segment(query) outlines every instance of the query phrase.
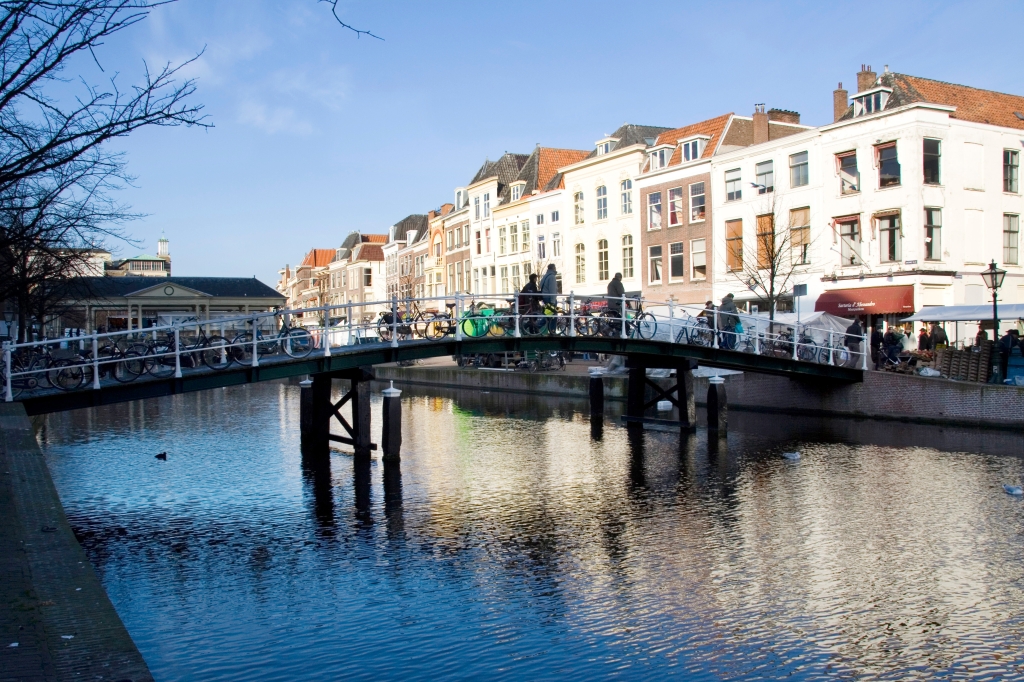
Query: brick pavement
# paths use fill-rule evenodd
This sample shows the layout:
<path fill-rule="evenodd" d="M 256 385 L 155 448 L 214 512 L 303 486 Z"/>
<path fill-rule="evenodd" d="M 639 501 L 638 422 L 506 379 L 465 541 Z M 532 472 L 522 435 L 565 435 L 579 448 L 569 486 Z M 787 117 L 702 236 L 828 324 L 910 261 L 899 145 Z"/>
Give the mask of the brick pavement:
<path fill-rule="evenodd" d="M 130 680 L 140 682 L 153 680 L 142 657 L 114 609 L 88 559 L 72 533 L 30 423 L 21 404 L 0 404 L 0 601 L 0 682 L 47 680 Z"/>

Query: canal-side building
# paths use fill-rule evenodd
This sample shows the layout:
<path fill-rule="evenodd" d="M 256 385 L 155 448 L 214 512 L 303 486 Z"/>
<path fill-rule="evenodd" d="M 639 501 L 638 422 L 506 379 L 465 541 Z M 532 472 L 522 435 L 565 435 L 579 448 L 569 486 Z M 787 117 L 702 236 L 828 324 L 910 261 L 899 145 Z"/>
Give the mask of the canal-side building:
<path fill-rule="evenodd" d="M 386 275 L 383 248 L 388 235 L 361 235 L 366 240 L 355 245 L 352 249 L 345 267 L 347 287 L 346 292 L 346 303 L 372 303 L 372 305 L 359 306 L 353 314 L 353 320 L 368 323 L 376 319 L 379 313 L 389 306 L 386 300 Z"/>
<path fill-rule="evenodd" d="M 428 228 L 430 216 L 423 214 L 413 214 L 404 218 L 389 228 L 387 242 L 383 247 L 386 277 L 385 290 L 387 298 L 394 296 L 405 298 L 413 296 L 415 291 L 423 289 L 423 277 L 422 268 L 416 268 L 418 259 L 426 253 L 428 244 Z"/>
<path fill-rule="evenodd" d="M 494 211 L 498 207 L 502 194 L 515 182 L 530 155 L 506 153 L 496 161 L 485 161 L 465 189 L 456 189 L 457 204 L 460 193 L 465 192 L 465 218 L 460 218 L 446 225 L 446 255 L 449 292 L 509 293 L 501 290 L 510 286 L 510 282 L 502 287 L 497 261 L 500 250 L 499 236 L 494 220 Z M 478 271 L 479 285 L 475 289 L 471 274 L 474 268 Z M 506 240 L 506 254 L 509 245 Z"/>
<path fill-rule="evenodd" d="M 791 234 L 793 282 L 808 284 L 808 296 L 800 302 L 801 308 L 847 316 L 860 315 L 894 322 L 926 306 L 981 303 L 991 300 L 979 274 L 992 259 L 1009 271 L 999 297 L 1011 304 L 1024 299 L 1024 277 L 1018 252 L 1020 215 L 1024 207 L 1018 175 L 1024 125 L 1024 98 L 887 71 L 880 75 L 862 66 L 852 98 L 842 86 L 833 93 L 834 123 L 717 155 L 712 160 L 712 197 L 716 271 L 714 282 L 716 300 L 729 291 L 751 303 L 758 299 L 736 275 L 742 273 L 735 253 L 744 259 L 756 258 L 756 232 L 773 224 Z"/>
<path fill-rule="evenodd" d="M 445 254 L 445 222 L 451 214 L 459 209 L 458 204 L 445 203 L 438 212 L 432 212 L 428 220 L 428 240 L 427 255 L 424 262 L 424 275 L 425 295 L 431 297 L 438 297 L 445 296 L 445 277 L 446 273 Z M 434 302 L 431 306 L 443 310 L 443 305 L 438 302 Z"/>

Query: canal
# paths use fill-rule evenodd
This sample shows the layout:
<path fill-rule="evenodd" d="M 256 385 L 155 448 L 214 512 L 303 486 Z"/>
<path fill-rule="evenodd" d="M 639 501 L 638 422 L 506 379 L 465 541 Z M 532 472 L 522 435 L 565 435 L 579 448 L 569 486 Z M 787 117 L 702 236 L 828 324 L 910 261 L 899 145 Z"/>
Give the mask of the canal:
<path fill-rule="evenodd" d="M 732 412 L 728 439 L 625 429 L 614 412 L 594 424 L 583 400 L 407 387 L 403 395 L 404 439 L 400 476 L 373 461 L 368 480 L 353 475 L 353 458 L 336 452 L 328 470 L 304 468 L 299 449 L 299 386 L 281 381 L 39 417 L 39 440 L 73 528 L 157 680 L 513 679 L 779 678 L 811 679 L 1024 678 L 1024 508 L 1001 485 L 1022 483 L 1024 435 L 875 422 L 834 421 Z M 374 434 L 379 434 L 380 398 L 374 395 Z"/>

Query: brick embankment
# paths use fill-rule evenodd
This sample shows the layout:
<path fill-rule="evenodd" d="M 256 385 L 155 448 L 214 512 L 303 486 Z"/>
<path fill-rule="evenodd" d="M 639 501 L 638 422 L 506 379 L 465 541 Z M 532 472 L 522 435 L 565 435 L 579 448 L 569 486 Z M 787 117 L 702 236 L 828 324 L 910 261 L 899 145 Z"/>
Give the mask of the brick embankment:
<path fill-rule="evenodd" d="M 864 373 L 864 382 L 846 385 L 752 373 L 729 374 L 725 378 L 730 408 L 805 415 L 864 418 L 957 426 L 1014 429 L 1024 428 L 1024 388 L 952 381 L 871 371 Z M 588 378 L 577 367 L 571 372 L 510 372 L 440 367 L 402 367 L 383 365 L 375 369 L 377 378 L 381 380 L 493 391 L 507 391 L 586 398 L 588 394 Z M 606 400 L 625 400 L 627 383 L 625 376 L 606 376 L 604 383 Z M 694 385 L 697 402 L 702 404 L 707 394 L 707 378 L 697 378 Z"/>
<path fill-rule="evenodd" d="M 116 612 L 96 574 L 72 532 L 29 421 L 21 404 L 0 404 L 0 682 L 47 680 L 130 680 L 138 682 L 153 680 L 143 659 Z"/>

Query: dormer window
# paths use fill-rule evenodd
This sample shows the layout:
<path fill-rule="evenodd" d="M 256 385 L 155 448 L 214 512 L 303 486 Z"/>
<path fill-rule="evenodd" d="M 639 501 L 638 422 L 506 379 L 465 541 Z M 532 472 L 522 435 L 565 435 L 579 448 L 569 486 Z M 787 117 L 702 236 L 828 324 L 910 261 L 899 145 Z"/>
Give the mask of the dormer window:
<path fill-rule="evenodd" d="M 596 146 L 597 155 L 599 156 L 607 154 L 611 152 L 615 144 L 619 140 L 616 138 L 608 138 L 598 142 Z"/>
<path fill-rule="evenodd" d="M 511 186 L 511 201 L 518 201 L 522 197 L 523 191 L 525 188 L 525 182 L 517 182 Z"/>
<path fill-rule="evenodd" d="M 661 169 L 666 167 L 669 159 L 669 150 L 664 148 L 650 152 L 650 165 L 649 169 L 650 171 Z"/>
<path fill-rule="evenodd" d="M 871 114 L 883 110 L 887 103 L 891 90 L 883 89 L 865 93 L 854 98 L 854 116 L 856 117 Z"/>
<path fill-rule="evenodd" d="M 685 139 L 680 141 L 681 147 L 682 158 L 684 162 L 694 161 L 700 158 L 706 145 L 710 138 L 703 136 Z"/>
<path fill-rule="evenodd" d="M 462 190 L 458 190 L 456 193 L 455 210 L 458 210 L 462 208 L 464 204 L 464 194 L 465 194 Z"/>

